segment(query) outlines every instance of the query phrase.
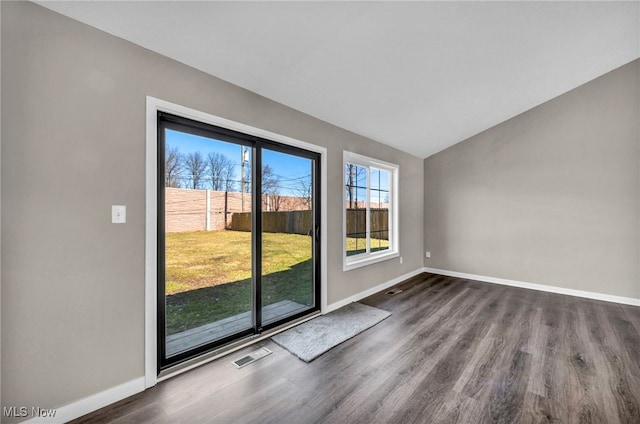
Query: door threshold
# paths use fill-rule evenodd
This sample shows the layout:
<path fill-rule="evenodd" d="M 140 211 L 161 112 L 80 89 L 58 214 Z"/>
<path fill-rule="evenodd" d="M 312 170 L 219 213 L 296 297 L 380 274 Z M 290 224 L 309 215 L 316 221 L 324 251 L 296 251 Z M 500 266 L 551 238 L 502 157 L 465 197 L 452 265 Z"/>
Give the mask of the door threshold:
<path fill-rule="evenodd" d="M 257 335 L 252 335 L 213 350 L 195 358 L 185 361 L 163 370 L 157 375 L 157 383 L 161 382 L 168 379 L 210 362 L 252 345 L 269 338 L 276 334 L 321 315 L 321 311 L 315 311 L 309 314 Z"/>

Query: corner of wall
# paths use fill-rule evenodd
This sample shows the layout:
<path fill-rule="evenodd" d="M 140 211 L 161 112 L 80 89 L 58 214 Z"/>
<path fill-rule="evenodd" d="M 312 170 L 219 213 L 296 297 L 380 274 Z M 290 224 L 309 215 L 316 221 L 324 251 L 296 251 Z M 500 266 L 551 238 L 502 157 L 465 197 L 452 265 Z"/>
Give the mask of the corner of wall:
<path fill-rule="evenodd" d="M 600 293 L 618 299 L 638 299 L 640 295 L 640 213 L 640 123 L 638 111 L 640 107 L 640 59 L 636 59 L 572 90 L 429 157 L 424 162 L 424 251 L 431 251 L 431 259 L 423 258 L 423 265 L 428 268 L 561 288 L 572 293 Z"/>

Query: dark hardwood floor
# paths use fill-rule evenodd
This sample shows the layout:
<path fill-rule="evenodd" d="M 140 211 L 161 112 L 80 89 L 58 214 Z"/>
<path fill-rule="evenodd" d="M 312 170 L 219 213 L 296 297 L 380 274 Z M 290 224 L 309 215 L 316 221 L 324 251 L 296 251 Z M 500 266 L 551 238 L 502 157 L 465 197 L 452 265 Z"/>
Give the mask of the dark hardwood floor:
<path fill-rule="evenodd" d="M 308 364 L 301 361 L 269 340 L 163 382 L 149 390 L 75 421 L 83 423 L 456 423 L 640 423 L 640 308 L 424 273 L 398 285 L 403 291 L 395 296 L 379 293 L 360 302 L 393 312 L 392 316 Z M 266 346 L 274 354 L 238 370 L 229 362 L 259 347 Z"/>

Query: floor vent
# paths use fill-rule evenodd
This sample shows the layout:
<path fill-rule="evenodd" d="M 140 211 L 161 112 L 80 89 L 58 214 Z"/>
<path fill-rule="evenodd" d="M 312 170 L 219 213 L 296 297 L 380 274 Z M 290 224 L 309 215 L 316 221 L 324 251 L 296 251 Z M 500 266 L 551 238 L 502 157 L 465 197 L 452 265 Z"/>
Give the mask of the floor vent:
<path fill-rule="evenodd" d="M 240 358 L 236 360 L 232 361 L 232 362 L 237 368 L 241 368 L 267 356 L 273 352 L 263 347 L 262 348 Z"/>
<path fill-rule="evenodd" d="M 402 292 L 404 290 L 396 288 L 394 289 L 392 289 L 386 292 L 387 295 L 391 295 L 392 296 Z"/>

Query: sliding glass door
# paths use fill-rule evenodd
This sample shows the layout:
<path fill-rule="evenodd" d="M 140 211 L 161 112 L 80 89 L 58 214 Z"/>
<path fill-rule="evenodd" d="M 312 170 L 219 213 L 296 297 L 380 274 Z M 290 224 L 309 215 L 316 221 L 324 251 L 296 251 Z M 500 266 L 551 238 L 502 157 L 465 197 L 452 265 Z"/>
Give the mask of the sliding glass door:
<path fill-rule="evenodd" d="M 164 113 L 158 113 L 158 334 L 159 370 L 318 310 L 320 305 L 319 268 L 319 200 L 318 154 L 245 134 Z"/>
<path fill-rule="evenodd" d="M 262 149 L 262 198 L 261 231 L 262 235 L 261 254 L 261 285 L 262 323 L 268 324 L 309 309 L 314 303 L 314 278 L 315 272 L 314 261 L 315 229 L 313 207 L 314 203 L 313 188 L 314 159 L 268 149 Z"/>

